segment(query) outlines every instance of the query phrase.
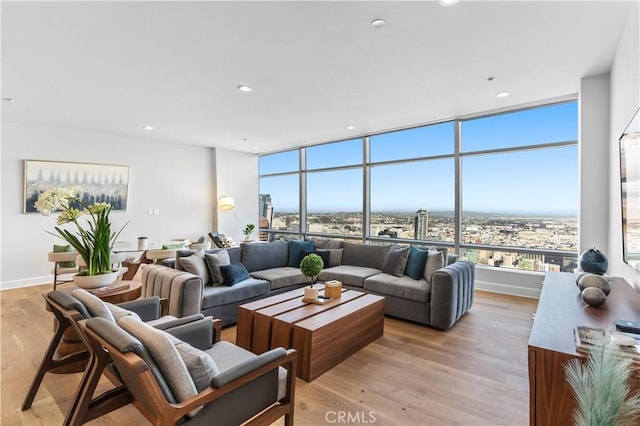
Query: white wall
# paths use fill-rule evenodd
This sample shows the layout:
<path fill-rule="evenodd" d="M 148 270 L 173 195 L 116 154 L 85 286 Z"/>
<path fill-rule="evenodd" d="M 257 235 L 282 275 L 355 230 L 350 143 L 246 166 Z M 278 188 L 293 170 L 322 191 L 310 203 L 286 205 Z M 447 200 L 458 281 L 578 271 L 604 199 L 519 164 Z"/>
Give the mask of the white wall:
<path fill-rule="evenodd" d="M 221 149 L 216 149 L 217 179 L 217 196 L 226 195 L 233 197 L 235 201 L 235 209 L 228 211 L 217 211 L 218 225 L 218 232 L 230 236 L 239 242 L 244 238 L 242 231 L 247 224 L 254 224 L 256 229 L 251 237 L 256 240 L 258 236 L 258 178 L 258 159 L 257 155 Z"/>
<path fill-rule="evenodd" d="M 167 142 L 145 138 L 136 138 L 70 129 L 9 123 L 2 123 L 2 179 L 0 288 L 6 288 L 51 282 L 51 265 L 47 260 L 47 254 L 59 239 L 46 233 L 45 230 L 53 230 L 56 215 L 45 217 L 35 213 L 23 214 L 24 169 L 23 164 L 25 159 L 129 165 L 129 183 L 128 208 L 126 212 L 113 212 L 111 216 L 115 228 L 130 222 L 121 235 L 120 241 L 132 241 L 142 234 L 153 240 L 163 240 L 181 237 L 195 239 L 211 230 L 214 204 L 215 183 L 214 149 Z M 158 209 L 159 215 L 146 215 L 149 208 Z"/>
<path fill-rule="evenodd" d="M 580 84 L 579 143 L 579 199 L 578 222 L 579 226 L 578 253 L 594 246 L 609 255 L 608 227 L 609 215 L 608 196 L 609 190 L 609 74 L 597 76 L 582 78 Z"/>
<path fill-rule="evenodd" d="M 608 274 L 621 277 L 640 291 L 640 274 L 623 262 L 618 139 L 640 105 L 640 6 L 635 2 L 619 43 L 610 74 L 583 78 L 580 83 L 580 201 L 579 212 L 580 230 L 579 241 L 580 251 L 595 245 L 607 254 L 609 261 Z M 477 271 L 476 288 L 493 291 L 537 297 L 544 274 L 530 273 L 516 273 L 479 267 Z"/>
<path fill-rule="evenodd" d="M 610 264 L 609 273 L 616 276 L 621 276 L 640 291 L 640 274 L 623 262 L 620 187 L 619 149 L 618 140 L 627 125 L 640 106 L 640 5 L 635 3 L 630 14 L 625 28 L 620 40 L 611 72 L 610 99 L 609 170 L 610 168 L 609 195 L 609 258 Z"/>

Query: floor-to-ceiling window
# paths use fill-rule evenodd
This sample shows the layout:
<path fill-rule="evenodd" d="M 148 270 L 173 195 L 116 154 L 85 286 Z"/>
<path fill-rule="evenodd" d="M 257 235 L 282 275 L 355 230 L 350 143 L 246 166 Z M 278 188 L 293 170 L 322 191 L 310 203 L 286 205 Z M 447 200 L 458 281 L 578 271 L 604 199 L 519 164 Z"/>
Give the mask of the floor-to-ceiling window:
<path fill-rule="evenodd" d="M 298 150 L 293 150 L 274 154 L 261 156 L 259 163 L 259 174 L 264 175 L 259 182 L 259 213 L 260 217 L 259 234 L 261 240 L 270 240 L 283 236 L 273 232 L 282 230 L 284 234 L 300 232 L 300 181 L 299 177 L 300 161 L 300 154 Z"/>
<path fill-rule="evenodd" d="M 443 123 L 374 135 L 369 138 L 370 162 L 370 226 L 368 236 L 439 242 L 455 242 L 454 215 L 455 203 L 454 122 Z"/>
<path fill-rule="evenodd" d="M 328 235 L 374 241 L 386 239 L 407 243 L 448 245 L 465 258 L 483 265 L 541 271 L 552 270 L 573 270 L 576 260 L 578 187 L 577 102 L 572 101 L 497 114 L 461 119 L 307 147 L 260 157 L 260 186 L 261 214 L 272 212 L 267 233 L 273 237 L 277 233 Z"/>
<path fill-rule="evenodd" d="M 480 264 L 529 270 L 573 270 L 576 266 L 574 254 L 577 250 L 578 166 L 577 137 L 577 102 L 572 102 L 461 121 L 461 189 L 462 211 L 461 243 L 463 256 Z"/>

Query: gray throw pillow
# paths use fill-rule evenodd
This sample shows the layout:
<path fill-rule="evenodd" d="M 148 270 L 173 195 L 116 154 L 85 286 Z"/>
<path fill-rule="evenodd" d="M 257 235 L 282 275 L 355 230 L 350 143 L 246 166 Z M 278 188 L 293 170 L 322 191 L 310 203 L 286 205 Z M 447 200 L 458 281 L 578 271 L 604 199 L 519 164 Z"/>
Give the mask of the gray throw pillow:
<path fill-rule="evenodd" d="M 136 313 L 132 311 L 125 309 L 113 304 L 107 302 L 105 304 L 113 316 L 116 322 L 121 318 L 124 316 L 133 316 L 136 318 L 140 319 L 139 315 Z"/>
<path fill-rule="evenodd" d="M 338 266 L 342 264 L 342 259 L 343 249 L 319 249 L 316 251 L 321 252 L 328 252 L 329 254 L 329 261 L 327 265 L 324 266 L 326 267 L 331 267 Z"/>
<path fill-rule="evenodd" d="M 212 280 L 212 285 L 214 286 L 223 284 L 224 280 L 220 268 L 221 266 L 225 266 L 230 264 L 230 258 L 228 253 L 226 249 L 222 249 L 214 253 L 205 253 L 206 264 L 207 263 Z"/>
<path fill-rule="evenodd" d="M 409 252 L 409 246 L 402 247 L 397 245 L 392 245 L 388 251 L 382 268 L 382 272 L 399 277 L 401 277 L 404 273 L 405 268 Z"/>
<path fill-rule="evenodd" d="M 174 345 L 185 364 L 194 383 L 199 393 L 210 386 L 211 381 L 220 371 L 214 360 L 205 352 L 169 334 L 168 336 L 170 340 Z"/>
<path fill-rule="evenodd" d="M 124 316 L 116 323 L 122 328 L 141 342 L 149 353 L 159 369 L 170 388 L 172 393 L 178 402 L 182 402 L 195 396 L 198 392 L 194 383 L 184 362 L 180 356 L 176 348 L 170 340 L 168 333 L 154 328 L 131 316 Z M 189 414 L 194 416 L 199 410 L 198 408 Z"/>
<path fill-rule="evenodd" d="M 444 266 L 444 257 L 443 252 L 430 248 L 428 251 L 427 261 L 425 267 L 424 273 L 424 277 L 431 285 L 432 277 L 433 273 Z"/>
<path fill-rule="evenodd" d="M 115 323 L 115 320 L 111 312 L 108 308 L 104 301 L 92 294 L 83 289 L 76 289 L 71 292 L 71 295 L 77 299 L 83 304 L 84 304 L 90 314 L 94 317 L 98 317 L 103 318 Z"/>
<path fill-rule="evenodd" d="M 189 257 L 181 257 L 177 259 L 184 270 L 193 274 L 202 277 L 204 285 L 210 284 L 210 275 L 208 267 L 205 261 L 204 254 L 204 250 L 200 250 Z"/>

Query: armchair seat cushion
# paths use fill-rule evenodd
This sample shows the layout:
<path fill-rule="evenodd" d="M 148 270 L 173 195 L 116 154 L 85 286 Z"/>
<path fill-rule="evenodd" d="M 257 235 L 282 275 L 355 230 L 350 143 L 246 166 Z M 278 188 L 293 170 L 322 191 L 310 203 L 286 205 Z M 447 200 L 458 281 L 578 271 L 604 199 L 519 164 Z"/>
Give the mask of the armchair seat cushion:
<path fill-rule="evenodd" d="M 337 280 L 342 282 L 343 284 L 358 287 L 364 287 L 364 282 L 366 278 L 380 273 L 379 269 L 367 267 L 347 265 L 342 265 L 333 267 L 323 270 L 318 277 L 319 281 Z"/>
<path fill-rule="evenodd" d="M 387 295 L 426 303 L 430 302 L 431 290 L 431 285 L 423 278 L 419 280 L 415 280 L 408 276 L 404 275 L 400 277 L 384 273 L 381 273 L 364 279 L 364 289 L 383 295 Z"/>
<path fill-rule="evenodd" d="M 277 289 L 294 285 L 307 283 L 311 280 L 302 274 L 299 268 L 291 267 L 282 267 L 280 268 L 276 268 L 253 272 L 250 275 L 255 278 L 268 281 L 271 283 L 271 290 Z"/>
<path fill-rule="evenodd" d="M 204 287 L 203 291 L 202 310 L 214 307 L 225 305 L 242 301 L 268 293 L 270 289 L 270 282 L 254 278 L 250 278 L 236 283 L 232 286 L 221 285 L 212 287 L 210 286 Z"/>
<path fill-rule="evenodd" d="M 210 348 L 205 351 L 214 361 L 221 374 L 222 373 L 246 361 L 256 358 L 258 356 L 251 352 L 233 344 L 225 341 L 219 341 Z M 280 367 L 278 374 L 278 383 L 277 400 L 280 400 L 286 396 L 286 383 L 287 373 L 286 369 Z"/>

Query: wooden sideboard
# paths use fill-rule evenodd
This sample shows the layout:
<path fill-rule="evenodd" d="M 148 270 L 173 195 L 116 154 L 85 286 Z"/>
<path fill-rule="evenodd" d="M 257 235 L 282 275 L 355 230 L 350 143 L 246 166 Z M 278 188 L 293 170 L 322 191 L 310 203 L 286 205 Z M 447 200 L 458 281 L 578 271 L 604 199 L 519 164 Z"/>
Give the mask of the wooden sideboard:
<path fill-rule="evenodd" d="M 547 273 L 545 278 L 530 336 L 528 347 L 530 394 L 530 425 L 570 425 L 572 413 L 576 404 L 572 391 L 565 379 L 564 366 L 568 360 L 578 357 L 585 358 L 582 353 L 576 352 L 574 334 L 574 328 L 579 325 L 584 325 L 602 328 L 614 328 L 614 320 L 620 319 L 640 321 L 640 294 L 622 279 L 616 279 L 604 305 L 599 308 L 591 308 L 583 302 L 576 284 L 577 274 L 565 273 Z M 640 390 L 640 366 L 632 378 L 632 388 Z"/>

